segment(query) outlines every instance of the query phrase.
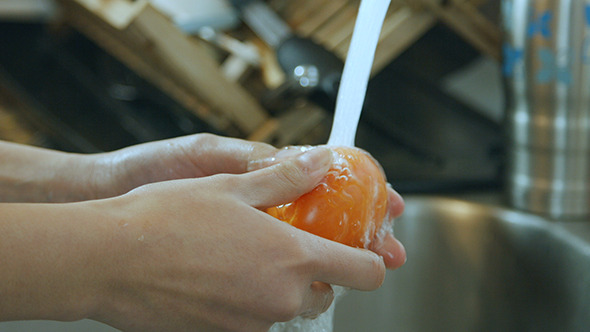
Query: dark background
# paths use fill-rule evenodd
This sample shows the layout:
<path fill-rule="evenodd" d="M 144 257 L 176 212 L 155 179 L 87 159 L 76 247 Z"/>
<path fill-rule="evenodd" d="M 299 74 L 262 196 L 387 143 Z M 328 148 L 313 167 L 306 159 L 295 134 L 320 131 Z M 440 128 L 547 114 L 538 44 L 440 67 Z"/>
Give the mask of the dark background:
<path fill-rule="evenodd" d="M 19 100 L 18 115 L 44 136 L 42 144 L 47 147 L 68 151 L 87 153 L 112 150 L 138 143 L 201 132 L 225 133 L 215 131 L 157 89 L 140 78 L 74 29 L 34 23 L 2 22 L 0 26 L 0 88 L 3 94 Z M 478 110 L 446 92 L 441 85 L 444 78 L 481 58 L 479 53 L 444 25 L 440 24 L 433 28 L 370 81 L 366 104 L 357 136 L 357 145 L 369 151 L 382 165 L 391 184 L 401 193 L 448 192 L 493 189 L 501 185 L 502 171 L 502 137 L 501 126 Z"/>

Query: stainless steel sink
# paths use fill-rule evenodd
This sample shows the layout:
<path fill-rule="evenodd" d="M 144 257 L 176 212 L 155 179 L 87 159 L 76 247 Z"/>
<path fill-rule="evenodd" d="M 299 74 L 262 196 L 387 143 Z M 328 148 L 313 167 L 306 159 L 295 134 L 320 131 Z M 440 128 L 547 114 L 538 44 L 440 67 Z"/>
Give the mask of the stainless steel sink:
<path fill-rule="evenodd" d="M 382 288 L 374 292 L 350 292 L 336 305 L 335 332 L 391 331 L 410 332 L 435 331 L 590 331 L 590 224 L 578 223 L 551 222 L 529 214 L 457 200 L 438 198 L 408 198 L 406 202 L 406 210 L 402 218 L 396 221 L 395 234 L 406 245 L 408 261 L 402 268 L 389 273 Z"/>

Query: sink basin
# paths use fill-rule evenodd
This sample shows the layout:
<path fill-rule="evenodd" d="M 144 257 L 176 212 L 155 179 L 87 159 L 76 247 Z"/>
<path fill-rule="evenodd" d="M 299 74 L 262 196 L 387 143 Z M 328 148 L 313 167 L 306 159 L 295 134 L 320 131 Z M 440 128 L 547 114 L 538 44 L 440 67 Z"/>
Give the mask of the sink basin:
<path fill-rule="evenodd" d="M 383 331 L 419 332 L 424 331 L 590 331 L 590 244 L 577 232 L 572 232 L 558 222 L 551 222 L 529 214 L 457 200 L 438 198 L 410 198 L 406 200 L 406 213 L 395 224 L 396 236 L 406 245 L 408 261 L 402 268 L 389 273 L 383 287 L 374 292 L 349 291 L 336 305 L 334 332 Z M 578 223 L 577 227 L 588 233 L 589 224 Z"/>

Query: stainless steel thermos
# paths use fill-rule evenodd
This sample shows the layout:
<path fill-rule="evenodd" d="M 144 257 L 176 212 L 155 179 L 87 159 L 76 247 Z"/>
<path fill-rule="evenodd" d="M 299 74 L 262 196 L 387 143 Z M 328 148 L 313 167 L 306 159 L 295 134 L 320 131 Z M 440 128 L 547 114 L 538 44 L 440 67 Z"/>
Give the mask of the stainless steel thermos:
<path fill-rule="evenodd" d="M 507 107 L 506 111 L 508 150 L 507 189 L 509 201 L 517 208 L 554 218 L 579 218 L 588 217 L 590 213 L 590 46 L 590 0 L 502 0 L 502 11 L 504 35 L 503 54 L 503 72 L 505 80 Z"/>

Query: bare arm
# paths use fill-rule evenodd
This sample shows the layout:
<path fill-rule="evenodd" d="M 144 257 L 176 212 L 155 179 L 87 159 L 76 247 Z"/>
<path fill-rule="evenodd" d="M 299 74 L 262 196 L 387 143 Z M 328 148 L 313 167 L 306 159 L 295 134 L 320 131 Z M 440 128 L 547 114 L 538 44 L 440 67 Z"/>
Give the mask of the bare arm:
<path fill-rule="evenodd" d="M 368 290 L 377 288 L 383 280 L 385 269 L 382 259 L 371 252 L 352 248 L 317 237 L 277 221 L 258 209 L 290 201 L 313 188 L 329 169 L 331 153 L 317 149 L 276 165 L 240 175 L 221 175 L 155 183 L 113 198 L 65 204 L 0 203 L 0 320 L 25 319 L 72 320 L 89 317 L 128 331 L 239 330 L 266 331 L 273 322 L 290 319 L 302 313 L 313 314 L 325 310 L 332 299 L 328 283 Z"/>
<path fill-rule="evenodd" d="M 46 319 L 67 321 L 81 319 L 89 315 L 97 301 L 100 291 L 96 282 L 96 277 L 100 276 L 96 258 L 108 245 L 99 231 L 101 226 L 78 206 L 71 204 L 0 203 L 0 321 L 13 320 Z"/>
<path fill-rule="evenodd" d="M 69 202 L 114 197 L 146 184 L 168 180 L 205 177 L 221 173 L 242 174 L 268 165 L 293 156 L 298 150 L 279 150 L 267 144 L 217 136 L 208 134 L 199 134 L 172 139 L 142 144 L 111 152 L 88 155 L 66 153 L 4 142 L 0 142 L 0 202 Z M 388 268 L 397 268 L 405 261 L 405 253 L 395 252 L 401 247 L 390 233 L 383 238 L 375 241 L 372 250 L 384 256 Z M 403 199 L 390 187 L 389 214 L 393 219 L 403 212 Z"/>
<path fill-rule="evenodd" d="M 0 202 L 58 202 L 78 200 L 85 198 L 91 189 L 87 187 L 84 181 L 92 170 L 89 160 L 78 155 L 0 141 Z"/>
<path fill-rule="evenodd" d="M 118 196 L 144 184 L 169 180 L 200 177 L 223 173 L 237 174 L 246 172 L 257 163 L 274 157 L 278 150 L 267 144 L 217 136 L 208 134 L 198 134 L 189 136 L 137 145 L 111 152 L 87 155 L 62 152 L 0 141 L 0 202 L 69 202 Z"/>

